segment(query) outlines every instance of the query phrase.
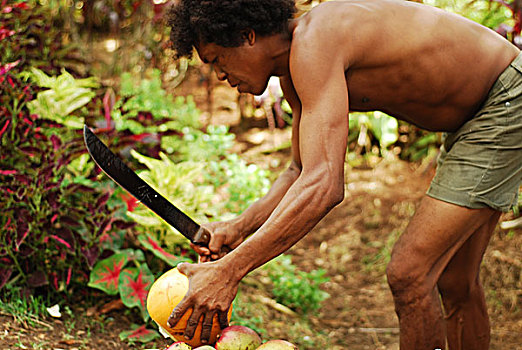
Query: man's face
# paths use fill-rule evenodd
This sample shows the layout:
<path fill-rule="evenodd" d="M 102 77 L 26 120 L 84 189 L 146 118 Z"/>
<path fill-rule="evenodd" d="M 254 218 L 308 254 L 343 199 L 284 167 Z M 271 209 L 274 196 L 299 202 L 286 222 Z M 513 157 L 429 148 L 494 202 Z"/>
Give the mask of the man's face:
<path fill-rule="evenodd" d="M 261 54 L 260 49 L 246 41 L 245 43 L 238 47 L 223 47 L 213 43 L 199 43 L 196 48 L 201 60 L 205 63 L 211 64 L 216 72 L 218 79 L 223 81 L 227 80 L 232 87 L 237 87 L 238 91 L 244 93 L 250 93 L 256 95 L 262 94 L 266 87 L 270 74 L 269 68 L 266 61 Z"/>

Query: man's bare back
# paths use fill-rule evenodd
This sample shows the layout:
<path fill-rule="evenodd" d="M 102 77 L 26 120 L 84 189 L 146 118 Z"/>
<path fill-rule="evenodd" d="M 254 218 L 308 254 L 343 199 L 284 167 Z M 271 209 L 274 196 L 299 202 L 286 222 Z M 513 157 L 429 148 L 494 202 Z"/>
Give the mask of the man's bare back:
<path fill-rule="evenodd" d="M 349 106 L 351 111 L 379 110 L 428 130 L 454 131 L 473 116 L 498 76 L 518 54 L 519 50 L 495 32 L 464 18 L 432 7 L 410 2 L 393 0 L 352 0 L 354 1 L 328 2 L 316 7 L 292 24 L 293 35 L 292 48 L 312 40 L 321 41 L 321 56 L 344 57 L 346 81 L 349 95 Z M 306 59 L 310 68 L 315 66 L 313 54 Z"/>

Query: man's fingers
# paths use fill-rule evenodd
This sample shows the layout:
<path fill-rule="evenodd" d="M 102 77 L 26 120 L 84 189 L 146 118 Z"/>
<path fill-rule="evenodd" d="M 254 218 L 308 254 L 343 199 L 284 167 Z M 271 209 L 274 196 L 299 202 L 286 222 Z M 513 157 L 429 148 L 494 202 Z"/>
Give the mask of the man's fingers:
<path fill-rule="evenodd" d="M 187 339 L 192 339 L 193 337 L 201 316 L 201 313 L 194 310 L 193 308 L 193 311 L 187 322 L 186 329 L 185 327 L 184 337 Z"/>
<path fill-rule="evenodd" d="M 228 309 L 225 311 L 219 311 L 218 314 L 218 318 L 219 324 L 221 329 L 224 329 L 228 327 Z"/>
<path fill-rule="evenodd" d="M 206 262 L 212 261 L 214 259 L 209 255 L 207 256 L 200 256 L 199 258 L 199 262 L 203 263 Z"/>
<path fill-rule="evenodd" d="M 191 243 L 191 248 L 195 250 L 197 254 L 202 255 L 210 255 L 211 253 L 211 252 L 208 247 L 203 246 Z"/>
<path fill-rule="evenodd" d="M 167 325 L 172 328 L 173 327 L 177 324 L 185 313 L 186 309 L 183 304 L 184 304 L 183 299 L 174 309 L 169 317 L 167 321 Z"/>
<path fill-rule="evenodd" d="M 213 322 L 213 318 L 214 314 L 209 312 L 204 315 L 204 319 L 203 320 L 201 334 L 200 338 L 203 343 L 208 343 L 209 339 L 210 339 Z"/>
<path fill-rule="evenodd" d="M 209 245 L 209 250 L 210 248 L 211 253 L 219 253 L 219 250 L 220 252 L 222 245 L 223 247 L 225 237 L 222 235 L 213 235 L 211 238 Z"/>

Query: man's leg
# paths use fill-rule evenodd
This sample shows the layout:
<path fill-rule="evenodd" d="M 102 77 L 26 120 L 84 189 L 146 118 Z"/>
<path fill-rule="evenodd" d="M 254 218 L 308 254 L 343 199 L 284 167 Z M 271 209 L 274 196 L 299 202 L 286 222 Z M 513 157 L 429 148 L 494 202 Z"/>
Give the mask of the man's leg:
<path fill-rule="evenodd" d="M 441 275 L 438 282 L 438 288 L 441 295 L 445 312 L 447 339 L 450 350 L 478 349 L 489 349 L 490 331 L 489 322 L 483 289 L 479 278 L 480 266 L 485 251 L 501 213 L 497 211 L 490 219 L 473 234 L 457 252 Z"/>
<path fill-rule="evenodd" d="M 425 196 L 406 230 L 400 237 L 393 250 L 391 260 L 387 268 L 388 282 L 392 291 L 400 325 L 400 340 L 401 350 L 409 350 L 445 348 L 445 329 L 437 286 L 438 280 L 453 257 L 471 236 L 482 227 L 489 224 L 496 212 L 491 209 L 469 209 Z"/>

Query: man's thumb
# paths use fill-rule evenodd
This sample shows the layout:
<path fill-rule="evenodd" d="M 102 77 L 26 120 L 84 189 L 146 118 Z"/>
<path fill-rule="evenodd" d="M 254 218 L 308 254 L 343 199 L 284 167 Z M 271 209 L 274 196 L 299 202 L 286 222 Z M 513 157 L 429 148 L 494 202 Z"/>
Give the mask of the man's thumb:
<path fill-rule="evenodd" d="M 187 276 L 188 276 L 188 274 L 189 266 L 192 264 L 186 263 L 179 263 L 177 266 L 178 271 L 183 274 Z"/>

